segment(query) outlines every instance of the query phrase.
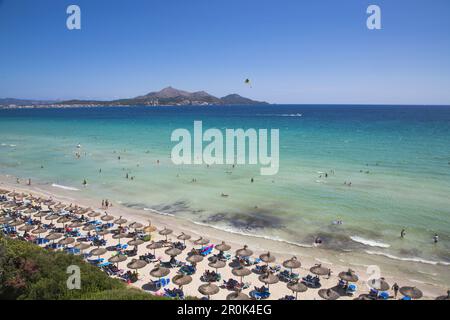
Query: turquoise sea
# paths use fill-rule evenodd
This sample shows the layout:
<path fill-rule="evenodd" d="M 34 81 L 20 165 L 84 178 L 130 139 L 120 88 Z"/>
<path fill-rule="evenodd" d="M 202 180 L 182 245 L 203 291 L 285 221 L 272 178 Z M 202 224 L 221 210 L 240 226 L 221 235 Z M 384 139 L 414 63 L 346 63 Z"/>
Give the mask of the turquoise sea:
<path fill-rule="evenodd" d="M 130 107 L 0 110 L 0 174 L 10 174 L 39 183 L 72 188 L 73 192 L 89 194 L 143 210 L 171 215 L 231 231 L 267 237 L 310 246 L 318 235 L 323 239 L 323 247 L 335 250 L 358 251 L 432 263 L 450 265 L 450 106 L 342 106 L 272 105 L 266 106 L 153 107 Z M 170 141 L 171 132 L 179 127 L 192 130 L 194 120 L 202 120 L 204 128 L 280 129 L 280 170 L 276 176 L 260 176 L 260 166 L 240 165 L 236 166 L 174 165 L 169 157 L 174 143 Z M 404 227 L 407 233 L 405 240 L 398 237 Z M 441 240 L 436 244 L 431 240 L 436 232 Z M 85 178 L 89 184 L 85 187 L 81 184 Z M 337 220 L 342 220 L 342 225 L 333 224 Z M 126 179 L 126 173 L 135 179 Z M 350 188 L 343 182 L 352 182 Z"/>

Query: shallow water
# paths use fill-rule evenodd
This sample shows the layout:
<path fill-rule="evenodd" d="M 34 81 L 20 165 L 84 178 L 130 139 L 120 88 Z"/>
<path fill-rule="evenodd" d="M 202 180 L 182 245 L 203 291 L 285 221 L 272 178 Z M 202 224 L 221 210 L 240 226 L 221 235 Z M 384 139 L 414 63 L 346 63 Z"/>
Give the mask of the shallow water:
<path fill-rule="evenodd" d="M 278 239 L 309 246 L 317 235 L 324 239 L 323 247 L 335 250 L 357 251 L 394 258 L 418 260 L 428 263 L 450 264 L 450 199 L 450 107 L 350 106 L 248 106 L 240 107 L 154 107 L 83 109 L 0 110 L 0 173 L 15 175 L 58 188 L 73 188 L 72 192 L 89 194 L 119 202 L 130 207 L 172 215 L 231 231 Z M 211 128 L 276 128 L 280 130 L 280 170 L 276 176 L 260 176 L 258 166 L 175 166 L 170 159 L 172 130 L 179 128 L 192 129 L 194 120 L 202 120 L 204 129 Z M 435 232 L 440 235 L 438 246 L 431 241 Z M 82 146 L 80 160 L 75 156 L 78 144 Z M 402 228 L 406 228 L 407 236 L 402 240 L 399 235 Z M 333 220 L 343 220 L 343 225 L 333 225 Z M 81 186 L 84 179 L 88 182 L 88 187 Z M 127 173 L 135 180 L 125 179 Z M 343 184 L 352 181 L 351 188 Z"/>

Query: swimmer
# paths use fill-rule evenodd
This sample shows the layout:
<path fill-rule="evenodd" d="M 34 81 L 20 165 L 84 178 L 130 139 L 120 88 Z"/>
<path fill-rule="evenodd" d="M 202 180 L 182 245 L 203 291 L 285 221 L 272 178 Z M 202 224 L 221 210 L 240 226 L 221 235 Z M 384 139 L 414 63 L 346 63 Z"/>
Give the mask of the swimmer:
<path fill-rule="evenodd" d="M 404 238 L 406 234 L 406 230 L 404 229 L 402 229 L 400 236 L 402 238 Z"/>
<path fill-rule="evenodd" d="M 251 178 L 251 183 L 255 182 L 254 181 L 254 178 Z"/>
<path fill-rule="evenodd" d="M 228 197 L 229 195 L 223 193 L 222 192 L 221 197 Z"/>
<path fill-rule="evenodd" d="M 87 181 L 85 178 L 83 181 L 83 186 L 86 186 L 87 185 Z"/>
<path fill-rule="evenodd" d="M 436 233 L 433 238 L 434 243 L 437 244 L 439 240 L 439 237 Z"/>

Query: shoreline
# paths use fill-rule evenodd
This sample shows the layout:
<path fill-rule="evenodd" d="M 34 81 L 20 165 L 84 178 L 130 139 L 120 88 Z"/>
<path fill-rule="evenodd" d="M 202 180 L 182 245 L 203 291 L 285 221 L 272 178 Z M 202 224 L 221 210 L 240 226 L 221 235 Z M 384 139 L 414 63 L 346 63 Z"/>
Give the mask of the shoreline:
<path fill-rule="evenodd" d="M 225 241 L 232 246 L 232 251 L 241 248 L 245 243 L 255 252 L 254 256 L 269 251 L 275 255 L 278 263 L 296 255 L 302 263 L 300 271 L 301 275 L 306 275 L 310 267 L 320 263 L 334 270 L 331 279 L 323 282 L 325 288 L 329 282 L 333 286 L 338 282 L 337 274 L 351 267 L 360 277 L 357 295 L 368 292 L 366 282 L 370 275 L 367 272 L 367 266 L 372 265 L 381 265 L 382 275 L 392 285 L 395 281 L 401 285 L 418 285 L 424 293 L 424 298 L 431 298 L 440 295 L 448 289 L 448 284 L 442 281 L 430 281 L 429 277 L 430 273 L 421 271 L 422 263 L 418 261 L 408 261 L 396 260 L 375 253 L 371 255 L 354 252 L 331 252 L 331 250 L 313 246 L 307 247 L 281 240 L 270 239 L 256 235 L 248 235 L 236 232 L 229 232 L 213 226 L 194 222 L 171 215 L 165 215 L 153 212 L 155 210 L 142 210 L 126 207 L 113 200 L 114 206 L 108 209 L 107 213 L 117 217 L 122 216 L 129 220 L 147 224 L 149 220 L 160 229 L 164 227 L 171 228 L 176 236 L 182 232 L 192 234 L 192 239 L 196 239 L 202 236 L 210 239 L 215 244 Z M 72 203 L 84 207 L 90 207 L 97 211 L 104 211 L 98 207 L 102 200 L 90 198 L 78 191 L 56 187 L 50 183 L 46 184 L 34 184 L 30 186 L 23 184 L 16 184 L 15 177 L 0 175 L 0 188 L 53 198 L 53 200 L 65 203 Z M 438 265 L 428 265 L 427 267 L 437 269 L 430 274 L 441 277 L 443 272 L 448 272 L 448 266 Z M 317 298 L 312 289 L 302 295 L 307 299 L 313 299 Z M 198 297 L 198 292 L 191 292 L 187 291 L 186 293 Z M 141 280 L 136 284 L 139 288 Z M 253 285 L 259 285 L 256 281 Z"/>

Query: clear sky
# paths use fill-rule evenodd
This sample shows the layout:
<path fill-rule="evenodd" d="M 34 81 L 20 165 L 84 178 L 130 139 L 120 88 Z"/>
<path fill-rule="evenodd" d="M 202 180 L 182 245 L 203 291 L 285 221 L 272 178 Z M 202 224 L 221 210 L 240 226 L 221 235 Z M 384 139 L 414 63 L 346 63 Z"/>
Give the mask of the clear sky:
<path fill-rule="evenodd" d="M 418 104 L 450 104 L 450 0 L 442 0 L 172 0 L 0 0 L 0 97 L 44 99 L 111 99 L 137 96 L 169 86 L 191 91 L 204 90 L 218 97 L 235 92 L 251 98 L 277 103 L 375 103 Z M 371 4 L 380 5 L 382 12 L 382 30 L 368 30 L 366 26 L 366 9 Z M 66 9 L 72 3 L 81 7 L 82 30 L 69 31 L 66 27 Z M 243 83 L 249 77 L 253 83 L 251 88 Z"/>

